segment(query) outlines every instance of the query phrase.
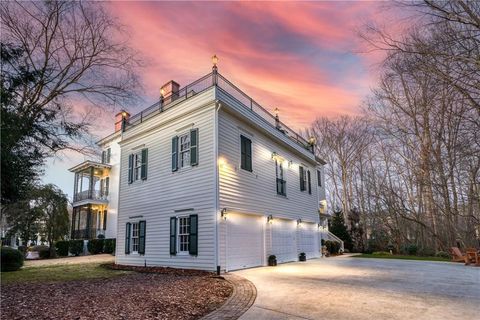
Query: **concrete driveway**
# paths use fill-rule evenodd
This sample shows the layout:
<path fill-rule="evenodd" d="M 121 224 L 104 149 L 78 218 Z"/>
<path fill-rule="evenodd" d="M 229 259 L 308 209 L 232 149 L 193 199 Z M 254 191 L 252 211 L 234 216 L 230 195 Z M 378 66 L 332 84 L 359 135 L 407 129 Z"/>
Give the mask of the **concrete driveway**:
<path fill-rule="evenodd" d="M 370 320 L 383 319 L 480 319 L 480 267 L 465 266 L 460 263 L 435 262 L 337 257 L 316 259 L 301 263 L 297 262 L 284 264 L 274 267 L 266 267 L 243 270 L 234 273 L 244 277 L 253 282 L 257 289 L 257 298 L 254 304 L 240 319 L 244 320 L 251 319 L 366 319 Z"/>

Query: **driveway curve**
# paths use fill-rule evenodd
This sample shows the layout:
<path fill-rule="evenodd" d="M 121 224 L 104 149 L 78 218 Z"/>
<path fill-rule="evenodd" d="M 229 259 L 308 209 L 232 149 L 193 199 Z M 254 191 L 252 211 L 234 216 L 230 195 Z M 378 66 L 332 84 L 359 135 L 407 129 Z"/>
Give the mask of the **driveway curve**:
<path fill-rule="evenodd" d="M 257 298 L 254 304 L 240 319 L 246 320 L 253 319 L 369 319 L 432 319 L 476 319 L 480 313 L 480 267 L 465 266 L 459 263 L 355 258 L 348 257 L 314 259 L 306 262 L 296 262 L 283 264 L 276 267 L 266 267 L 243 270 L 234 273 L 246 278 L 255 284 L 257 291 Z"/>

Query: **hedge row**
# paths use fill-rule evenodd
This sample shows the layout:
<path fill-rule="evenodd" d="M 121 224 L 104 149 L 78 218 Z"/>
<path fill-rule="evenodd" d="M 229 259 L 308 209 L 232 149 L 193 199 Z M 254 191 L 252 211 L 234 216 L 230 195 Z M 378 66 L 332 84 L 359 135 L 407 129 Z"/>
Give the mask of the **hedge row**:
<path fill-rule="evenodd" d="M 72 240 L 68 241 L 58 241 L 55 243 L 56 251 L 59 256 L 68 256 L 68 253 L 77 256 L 83 253 L 84 240 Z M 90 254 L 94 254 L 105 253 L 113 254 L 115 251 L 115 239 L 92 239 L 88 241 L 87 248 Z"/>

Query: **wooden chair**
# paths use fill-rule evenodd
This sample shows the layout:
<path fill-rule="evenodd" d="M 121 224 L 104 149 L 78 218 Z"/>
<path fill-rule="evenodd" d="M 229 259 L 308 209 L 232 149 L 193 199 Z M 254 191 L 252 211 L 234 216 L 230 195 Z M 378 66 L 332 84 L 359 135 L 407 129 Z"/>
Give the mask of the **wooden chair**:
<path fill-rule="evenodd" d="M 469 260 L 467 256 L 468 255 L 463 254 L 458 247 L 453 247 L 451 248 L 452 260 L 454 262 L 464 262 L 465 264 L 469 264 Z"/>
<path fill-rule="evenodd" d="M 466 264 L 474 263 L 476 266 L 480 266 L 480 255 L 476 248 L 467 248 L 466 253 Z"/>

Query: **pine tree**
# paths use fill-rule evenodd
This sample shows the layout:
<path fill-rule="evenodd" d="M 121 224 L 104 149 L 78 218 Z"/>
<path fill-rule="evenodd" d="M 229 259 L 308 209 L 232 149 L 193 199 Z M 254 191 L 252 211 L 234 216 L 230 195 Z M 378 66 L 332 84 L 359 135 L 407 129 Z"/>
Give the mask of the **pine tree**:
<path fill-rule="evenodd" d="M 351 251 L 353 246 L 352 241 L 344 220 L 343 214 L 341 210 L 337 211 L 335 211 L 332 218 L 331 223 L 329 227 L 329 231 L 331 232 L 342 240 L 344 241 L 344 247 L 349 250 Z"/>

